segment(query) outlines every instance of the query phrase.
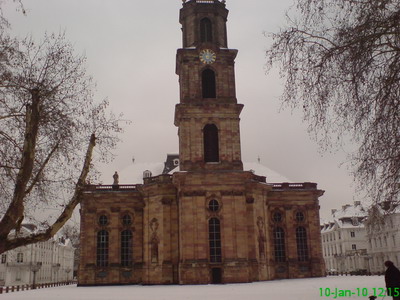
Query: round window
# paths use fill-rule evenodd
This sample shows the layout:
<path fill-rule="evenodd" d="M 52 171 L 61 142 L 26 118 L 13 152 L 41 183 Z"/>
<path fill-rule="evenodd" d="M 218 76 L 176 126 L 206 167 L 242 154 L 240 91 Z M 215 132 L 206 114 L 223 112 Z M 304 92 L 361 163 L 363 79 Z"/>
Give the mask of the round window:
<path fill-rule="evenodd" d="M 296 221 L 300 222 L 304 221 L 305 217 L 303 213 L 301 212 L 297 212 L 296 215 Z"/>
<path fill-rule="evenodd" d="M 107 216 L 103 215 L 102 214 L 99 218 L 99 224 L 103 226 L 106 225 L 107 225 L 108 221 L 108 220 Z"/>
<path fill-rule="evenodd" d="M 282 220 L 282 214 L 279 212 L 274 212 L 273 215 L 273 220 L 276 222 L 281 222 Z"/>
<path fill-rule="evenodd" d="M 214 212 L 218 211 L 220 206 L 219 205 L 218 201 L 214 199 L 210 201 L 209 202 L 209 206 L 208 204 L 209 210 Z"/>
<path fill-rule="evenodd" d="M 124 225 L 131 225 L 132 223 L 132 219 L 130 215 L 124 215 L 122 219 L 123 226 Z"/>

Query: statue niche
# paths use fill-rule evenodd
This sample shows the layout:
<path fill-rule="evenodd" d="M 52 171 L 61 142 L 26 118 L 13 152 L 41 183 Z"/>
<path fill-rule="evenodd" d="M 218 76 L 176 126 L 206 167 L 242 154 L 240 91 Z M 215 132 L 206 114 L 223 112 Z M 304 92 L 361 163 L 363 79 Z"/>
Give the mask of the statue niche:
<path fill-rule="evenodd" d="M 158 236 L 158 230 L 159 224 L 157 219 L 155 218 L 153 218 L 150 223 L 151 236 L 150 237 L 150 245 L 151 263 L 157 263 L 158 261 L 158 246 L 160 242 L 160 240 Z"/>
<path fill-rule="evenodd" d="M 257 219 L 258 235 L 258 242 L 259 250 L 260 260 L 265 260 L 265 244 L 266 240 L 264 226 L 264 222 L 262 217 L 258 217 Z"/>

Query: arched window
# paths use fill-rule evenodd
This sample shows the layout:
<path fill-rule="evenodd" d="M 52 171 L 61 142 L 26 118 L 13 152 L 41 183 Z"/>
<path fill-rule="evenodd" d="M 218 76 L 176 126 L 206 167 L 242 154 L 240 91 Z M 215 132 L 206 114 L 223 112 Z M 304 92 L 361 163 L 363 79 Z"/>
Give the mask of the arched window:
<path fill-rule="evenodd" d="M 210 262 L 221 262 L 222 260 L 221 242 L 220 227 L 220 220 L 216 218 L 211 218 L 209 221 L 209 238 L 210 258 Z"/>
<path fill-rule="evenodd" d="M 212 24 L 209 18 L 203 18 L 200 22 L 200 36 L 201 42 L 212 42 L 213 39 L 212 34 Z"/>
<path fill-rule="evenodd" d="M 202 97 L 205 98 L 216 98 L 216 80 L 215 73 L 213 70 L 206 68 L 208 69 L 203 70 L 202 75 Z"/>
<path fill-rule="evenodd" d="M 303 222 L 305 220 L 305 216 L 304 216 L 303 212 L 296 212 L 296 221 L 299 222 Z"/>
<path fill-rule="evenodd" d="M 298 260 L 301 261 L 307 261 L 308 259 L 308 253 L 307 236 L 306 229 L 303 227 L 297 227 L 296 230 L 296 238 L 297 248 Z"/>
<path fill-rule="evenodd" d="M 99 218 L 99 220 L 98 220 L 100 225 L 103 226 L 107 225 L 108 224 L 108 220 L 107 216 L 103 215 L 102 214 Z"/>
<path fill-rule="evenodd" d="M 214 199 L 213 199 L 209 201 L 209 205 L 208 206 L 210 211 L 215 212 L 219 210 L 220 206 L 218 201 Z"/>
<path fill-rule="evenodd" d="M 278 211 L 277 211 L 273 213 L 273 218 L 272 216 L 273 220 L 277 223 L 280 223 L 282 221 L 283 217 L 282 218 L 282 213 Z"/>
<path fill-rule="evenodd" d="M 204 161 L 207 162 L 219 162 L 219 145 L 218 128 L 213 124 L 209 124 L 204 127 L 203 131 L 204 141 Z"/>
<path fill-rule="evenodd" d="M 129 214 L 125 214 L 127 215 L 124 215 L 122 219 L 122 223 L 124 226 L 128 226 L 132 224 L 132 218 Z"/>
<path fill-rule="evenodd" d="M 286 260 L 285 245 L 285 235 L 284 230 L 280 227 L 276 227 L 278 228 L 275 228 L 273 233 L 274 243 L 274 247 L 275 261 L 278 262 L 283 262 Z"/>
<path fill-rule="evenodd" d="M 131 266 L 133 261 L 132 257 L 133 243 L 133 235 L 131 230 L 125 230 L 121 232 L 121 266 L 126 267 Z"/>
<path fill-rule="evenodd" d="M 103 267 L 108 265 L 108 257 L 109 239 L 109 235 L 107 231 L 106 230 L 102 230 L 98 232 L 97 237 L 97 266 L 99 266 Z"/>

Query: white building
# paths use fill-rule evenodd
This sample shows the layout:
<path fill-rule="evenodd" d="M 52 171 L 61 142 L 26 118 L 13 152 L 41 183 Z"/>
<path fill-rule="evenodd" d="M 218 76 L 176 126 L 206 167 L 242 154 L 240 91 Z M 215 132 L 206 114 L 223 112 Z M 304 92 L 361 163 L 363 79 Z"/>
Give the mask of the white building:
<path fill-rule="evenodd" d="M 372 273 L 382 273 L 385 271 L 384 262 L 388 260 L 392 261 L 396 266 L 400 266 L 400 206 L 397 206 L 392 213 L 387 214 L 387 211 L 380 206 L 373 206 L 369 211 L 368 218 L 365 223 L 368 242 L 368 252 L 370 256 L 370 267 Z"/>
<path fill-rule="evenodd" d="M 58 282 L 72 280 L 73 276 L 74 250 L 69 240 L 62 238 L 55 237 L 47 241 L 20 247 L 3 253 L 0 258 L 0 285 L 6 285 L 4 286 L 33 284 L 34 278 L 36 284 Z M 21 234 L 30 234 L 36 230 L 35 224 L 22 224 Z"/>
<path fill-rule="evenodd" d="M 332 209 L 332 220 L 321 225 L 321 232 L 323 255 L 325 261 L 327 272 L 369 272 L 369 260 L 367 252 L 367 247 L 366 230 L 363 222 L 367 215 L 367 210 L 363 207 L 359 201 L 355 201 L 353 205 L 344 205 L 341 210 Z"/>

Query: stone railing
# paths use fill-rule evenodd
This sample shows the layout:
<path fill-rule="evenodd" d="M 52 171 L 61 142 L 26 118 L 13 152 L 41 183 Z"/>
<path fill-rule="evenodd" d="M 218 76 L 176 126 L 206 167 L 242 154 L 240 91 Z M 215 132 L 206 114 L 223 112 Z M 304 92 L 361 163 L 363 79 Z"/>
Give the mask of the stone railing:
<path fill-rule="evenodd" d="M 304 190 L 317 189 L 317 184 L 315 183 L 306 182 L 304 183 L 272 183 L 274 191 L 275 190 Z"/>
<path fill-rule="evenodd" d="M 156 183 L 160 183 L 171 182 L 172 180 L 172 175 L 166 174 L 162 174 L 162 175 L 151 177 L 144 178 L 144 184 Z"/>
<path fill-rule="evenodd" d="M 221 3 L 225 3 L 227 1 L 223 0 L 182 0 L 183 3 L 190 2 L 194 2 L 204 4 L 211 4 L 221 2 Z"/>
<path fill-rule="evenodd" d="M 266 178 L 265 176 L 261 176 L 253 174 L 252 179 L 253 180 L 259 182 L 266 183 Z"/>
<path fill-rule="evenodd" d="M 128 191 L 136 191 L 137 189 L 137 185 L 86 185 L 85 187 L 85 191 L 113 191 L 117 190 Z"/>
<path fill-rule="evenodd" d="M 47 283 L 43 283 L 32 285 L 33 284 L 6 286 L 0 286 L 0 294 L 14 292 L 22 291 L 26 290 L 39 289 L 52 287 L 68 285 L 75 284 L 78 282 L 74 281 L 63 281 L 65 282 Z"/>

